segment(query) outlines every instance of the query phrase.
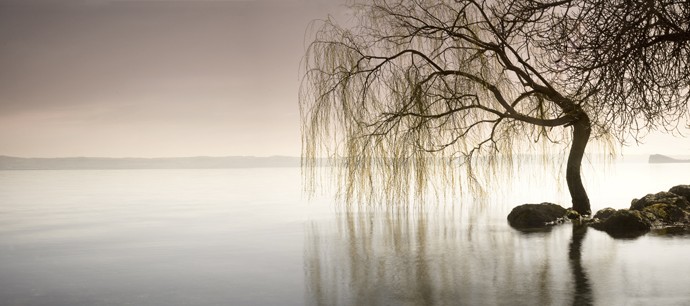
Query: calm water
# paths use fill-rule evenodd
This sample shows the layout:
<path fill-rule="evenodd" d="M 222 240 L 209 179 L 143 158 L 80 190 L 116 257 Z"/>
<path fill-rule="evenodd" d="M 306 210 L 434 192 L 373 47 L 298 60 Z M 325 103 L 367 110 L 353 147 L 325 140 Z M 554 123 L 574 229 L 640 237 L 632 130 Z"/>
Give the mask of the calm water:
<path fill-rule="evenodd" d="M 505 217 L 513 206 L 529 202 L 552 201 L 567 205 L 567 194 L 553 176 L 523 178 L 482 200 L 466 200 L 408 208 L 370 209 L 348 209 L 334 204 L 328 192 L 308 203 L 301 194 L 299 169 L 277 169 L 45 171 L 0 171 L 0 305 L 566 305 L 690 305 L 690 236 L 660 236 L 652 234 L 633 240 L 614 240 L 604 233 L 565 225 L 548 232 L 523 234 L 508 227 Z M 656 165 L 627 163 L 611 166 L 606 171 L 586 172 L 594 210 L 608 206 L 627 207 L 631 199 L 687 182 L 690 164 Z"/>

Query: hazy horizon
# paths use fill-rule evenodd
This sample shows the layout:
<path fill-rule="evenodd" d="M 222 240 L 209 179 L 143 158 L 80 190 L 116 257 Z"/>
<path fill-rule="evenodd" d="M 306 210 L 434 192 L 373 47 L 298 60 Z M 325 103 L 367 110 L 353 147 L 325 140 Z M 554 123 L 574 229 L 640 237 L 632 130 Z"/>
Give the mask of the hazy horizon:
<path fill-rule="evenodd" d="M 204 155 L 154 156 L 87 156 L 83 155 L 67 156 L 21 156 L 2 154 L 0 152 L 0 157 L 27 159 L 65 159 L 82 158 L 105 159 L 174 159 L 197 158 L 301 158 L 301 154 L 291 155 L 283 155 L 279 154 L 265 155 Z M 635 157 L 655 155 L 663 155 L 671 157 L 680 157 L 684 158 L 690 156 L 690 152 L 684 153 L 683 152 L 668 154 L 661 152 L 655 153 L 632 153 L 616 154 L 615 156 L 624 158 L 627 157 Z M 543 153 L 535 152 L 533 153 L 523 153 L 526 155 L 540 155 Z M 548 155 L 560 155 L 566 153 L 549 153 Z M 597 155 L 597 153 L 588 153 L 590 156 Z M 608 153 L 598 153 L 605 155 Z"/>
<path fill-rule="evenodd" d="M 272 158 L 275 157 L 300 157 L 300 154 L 294 155 L 282 155 L 278 154 L 268 155 L 204 155 L 172 156 L 153 156 L 149 157 L 141 156 L 48 156 L 44 157 L 40 156 L 19 156 L 3 154 L 0 154 L 0 157 L 24 158 L 27 159 L 51 159 L 74 158 L 93 158 L 116 159 L 163 159 L 186 158 L 215 158 L 238 157 Z"/>

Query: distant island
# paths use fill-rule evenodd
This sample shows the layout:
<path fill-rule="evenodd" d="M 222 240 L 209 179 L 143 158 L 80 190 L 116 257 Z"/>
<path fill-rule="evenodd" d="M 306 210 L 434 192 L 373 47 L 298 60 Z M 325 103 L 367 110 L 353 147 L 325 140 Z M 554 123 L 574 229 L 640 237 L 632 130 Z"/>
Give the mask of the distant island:
<path fill-rule="evenodd" d="M 649 163 L 690 163 L 690 160 L 686 159 L 678 159 L 663 155 L 659 154 L 654 154 L 649 156 Z"/>
<path fill-rule="evenodd" d="M 26 158 L 6 156 L 0 156 L 0 170 L 69 170 L 92 169 L 196 169 L 251 168 L 288 167 L 300 167 L 300 157 L 278 156 L 265 157 L 243 156 L 213 157 L 190 157 L 168 158 L 111 158 L 89 157 L 45 158 Z"/>

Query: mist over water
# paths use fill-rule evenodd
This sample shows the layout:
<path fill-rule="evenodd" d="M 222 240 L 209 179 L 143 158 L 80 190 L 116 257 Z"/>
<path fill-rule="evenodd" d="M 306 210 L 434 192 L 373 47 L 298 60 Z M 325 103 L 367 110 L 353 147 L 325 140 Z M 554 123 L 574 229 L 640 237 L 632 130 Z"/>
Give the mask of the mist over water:
<path fill-rule="evenodd" d="M 40 171 L 0 171 L 0 250 L 0 305 L 300 305 L 302 300 L 302 230 L 305 211 L 297 185 L 289 183 L 299 178 L 298 170 L 264 169 L 238 170 L 134 170 Z"/>
<path fill-rule="evenodd" d="M 347 207 L 336 203 L 328 189 L 309 202 L 301 192 L 300 168 L 212 169 L 0 171 L 0 305 L 449 305 L 555 305 L 690 304 L 689 237 L 651 234 L 634 240 L 615 240 L 602 232 L 565 225 L 546 232 L 522 233 L 509 227 L 505 218 L 511 208 L 522 203 L 552 201 L 568 207 L 567 191 L 555 174 L 526 176 L 535 169 L 526 166 L 519 170 L 526 174 L 509 186 L 497 186 L 482 199 L 457 198 L 450 202 L 404 207 Z M 630 199 L 685 183 L 690 164 L 619 163 L 603 169 L 584 168 L 594 211 L 609 206 L 617 208 L 629 207 Z"/>

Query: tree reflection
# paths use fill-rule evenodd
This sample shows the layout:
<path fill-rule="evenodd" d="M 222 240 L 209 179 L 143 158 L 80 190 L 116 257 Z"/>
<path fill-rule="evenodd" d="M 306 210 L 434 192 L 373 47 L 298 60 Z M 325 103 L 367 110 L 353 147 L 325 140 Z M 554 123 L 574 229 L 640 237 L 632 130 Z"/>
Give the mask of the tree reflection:
<path fill-rule="evenodd" d="M 582 242 L 586 235 L 588 227 L 578 222 L 573 224 L 572 236 L 569 248 L 569 261 L 574 281 L 575 290 L 573 300 L 573 305 L 593 305 L 592 290 L 585 270 L 582 265 Z"/>
<path fill-rule="evenodd" d="M 591 290 L 580 261 L 581 244 L 585 232 L 573 231 L 569 258 L 564 243 L 571 236 L 566 225 L 549 232 L 525 234 L 512 230 L 504 219 L 495 219 L 506 214 L 494 210 L 478 211 L 467 208 L 440 207 L 429 209 L 416 208 L 406 209 L 350 209 L 337 213 L 334 220 L 307 223 L 305 242 L 305 274 L 307 303 L 311 305 L 532 305 L 567 304 L 572 297 L 571 269 L 576 279 L 576 298 L 574 302 L 587 301 L 591 304 Z"/>

